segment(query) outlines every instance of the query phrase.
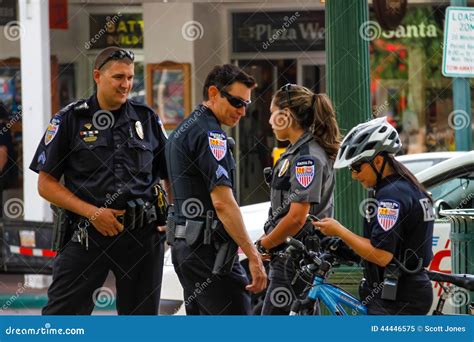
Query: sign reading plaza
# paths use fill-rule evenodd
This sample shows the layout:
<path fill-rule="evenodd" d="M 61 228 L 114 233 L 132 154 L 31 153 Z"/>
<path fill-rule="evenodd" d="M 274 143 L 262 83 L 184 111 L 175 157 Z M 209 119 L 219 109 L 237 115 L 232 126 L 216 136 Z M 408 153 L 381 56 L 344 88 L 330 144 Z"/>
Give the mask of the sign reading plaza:
<path fill-rule="evenodd" d="M 444 48 L 442 72 L 444 76 L 451 77 L 474 77 L 474 8 L 462 7 L 448 7 L 446 11 L 445 29 L 444 36 Z"/>

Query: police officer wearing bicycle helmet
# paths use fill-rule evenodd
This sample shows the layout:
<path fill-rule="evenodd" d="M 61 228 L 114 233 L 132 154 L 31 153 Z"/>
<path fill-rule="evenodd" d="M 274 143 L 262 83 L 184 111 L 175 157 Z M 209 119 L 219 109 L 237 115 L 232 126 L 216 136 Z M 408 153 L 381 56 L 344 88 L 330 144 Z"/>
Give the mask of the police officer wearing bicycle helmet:
<path fill-rule="evenodd" d="M 400 314 L 417 315 L 427 314 L 431 306 L 433 298 L 431 283 L 424 269 L 432 259 L 432 243 L 434 216 L 431 197 L 410 171 L 393 157 L 400 150 L 401 144 L 398 134 L 385 118 L 378 118 L 361 124 L 351 130 L 344 139 L 336 159 L 335 168 L 349 167 L 353 179 L 359 181 L 365 188 L 374 190 L 376 196 L 369 198 L 364 223 L 364 237 L 359 236 L 333 219 L 324 219 L 312 224 L 324 234 L 338 237 L 364 259 L 364 280 L 361 285 L 361 299 L 367 306 L 369 315 L 396 315 Z"/>
<path fill-rule="evenodd" d="M 285 239 L 290 235 L 301 241 L 307 241 L 307 237 L 314 231 L 306 215 L 311 214 L 321 217 L 333 217 L 333 192 L 335 184 L 333 165 L 340 142 L 340 135 L 333 106 L 326 95 L 313 93 L 310 89 L 292 84 L 286 84 L 274 96 L 270 107 L 271 115 L 269 120 L 277 140 L 290 142 L 289 146 L 276 163 L 271 181 L 271 209 L 265 227 L 265 234 L 256 244 L 263 255 L 286 248 Z M 288 315 L 293 299 L 305 289 L 305 283 L 301 280 L 292 285 L 292 281 L 296 273 L 293 261 L 287 258 L 273 257 L 270 263 L 269 283 L 262 310 L 262 315 Z"/>

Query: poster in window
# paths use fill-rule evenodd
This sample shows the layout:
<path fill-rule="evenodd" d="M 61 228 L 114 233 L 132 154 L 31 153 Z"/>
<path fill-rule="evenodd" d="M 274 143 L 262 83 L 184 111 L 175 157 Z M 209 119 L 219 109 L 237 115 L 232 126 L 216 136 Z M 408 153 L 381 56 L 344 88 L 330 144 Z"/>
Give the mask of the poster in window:
<path fill-rule="evenodd" d="M 185 117 L 191 112 L 190 85 L 190 63 L 177 63 L 168 61 L 157 64 L 149 64 L 147 67 L 147 102 L 156 112 L 160 117 L 166 129 L 171 130 L 181 123 Z"/>

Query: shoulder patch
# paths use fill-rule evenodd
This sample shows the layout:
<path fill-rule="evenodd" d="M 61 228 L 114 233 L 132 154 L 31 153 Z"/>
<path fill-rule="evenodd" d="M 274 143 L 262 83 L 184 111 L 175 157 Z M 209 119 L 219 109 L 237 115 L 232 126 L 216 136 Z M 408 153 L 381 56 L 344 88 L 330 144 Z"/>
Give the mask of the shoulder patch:
<path fill-rule="evenodd" d="M 229 179 L 228 173 L 226 169 L 221 165 L 219 165 L 216 171 L 216 178 L 219 179 L 223 176 Z"/>
<path fill-rule="evenodd" d="M 398 202 L 391 200 L 384 200 L 379 202 L 377 210 L 377 219 L 379 224 L 385 232 L 394 227 L 397 222 L 399 217 L 400 205 Z"/>
<path fill-rule="evenodd" d="M 39 164 L 45 164 L 46 160 L 46 155 L 44 150 L 38 157 L 37 162 Z"/>
<path fill-rule="evenodd" d="M 307 188 L 312 182 L 314 178 L 315 174 L 315 161 L 309 158 L 304 158 L 297 161 L 295 167 L 295 173 L 296 179 L 300 185 L 301 185 L 305 188 Z"/>
<path fill-rule="evenodd" d="M 62 120 L 62 115 L 58 113 L 51 120 L 47 128 L 44 139 L 44 142 L 46 146 L 54 139 L 59 129 L 60 124 Z"/>
<path fill-rule="evenodd" d="M 217 161 L 218 161 L 222 160 L 225 156 L 227 152 L 227 140 L 226 136 L 224 132 L 213 131 L 209 131 L 211 132 L 208 132 L 208 137 L 209 147 L 213 155 Z"/>

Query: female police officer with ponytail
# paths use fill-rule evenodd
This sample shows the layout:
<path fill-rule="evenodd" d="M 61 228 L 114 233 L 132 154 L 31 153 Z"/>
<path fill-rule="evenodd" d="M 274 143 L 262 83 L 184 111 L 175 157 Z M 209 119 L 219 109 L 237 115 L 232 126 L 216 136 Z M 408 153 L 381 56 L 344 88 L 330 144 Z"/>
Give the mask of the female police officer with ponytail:
<path fill-rule="evenodd" d="M 313 223 L 324 235 L 337 236 L 364 259 L 364 274 L 366 279 L 361 285 L 361 298 L 367 305 L 369 314 L 396 314 L 422 315 L 427 313 L 432 303 L 432 287 L 423 267 L 427 267 L 432 258 L 432 242 L 434 218 L 431 197 L 409 170 L 393 157 L 400 150 L 401 144 L 396 130 L 383 118 L 379 118 L 358 125 L 347 134 L 338 153 L 334 167 L 338 168 L 349 167 L 353 179 L 357 180 L 366 188 L 375 189 L 375 198 L 368 200 L 376 209 L 372 212 L 368 209 L 364 223 L 364 237 L 358 236 L 332 218 Z"/>
<path fill-rule="evenodd" d="M 321 217 L 331 217 L 333 213 L 333 192 L 335 181 L 333 169 L 333 162 L 336 156 L 340 141 L 340 136 L 334 110 L 328 97 L 322 94 L 315 94 L 310 90 L 302 86 L 287 84 L 278 91 L 272 98 L 270 123 L 277 139 L 281 141 L 287 141 L 291 143 L 275 165 L 271 182 L 271 208 L 268 221 L 265 226 L 265 235 L 255 243 L 260 253 L 264 254 L 284 247 L 286 237 L 291 236 L 301 239 L 304 234 L 304 226 L 308 226 L 307 215 L 312 214 Z M 289 313 L 292 300 L 302 289 L 297 283 L 293 288 L 291 283 L 295 274 L 294 265 L 281 258 L 273 258 L 270 263 L 269 284 L 264 302 L 262 315 L 285 315 Z"/>

